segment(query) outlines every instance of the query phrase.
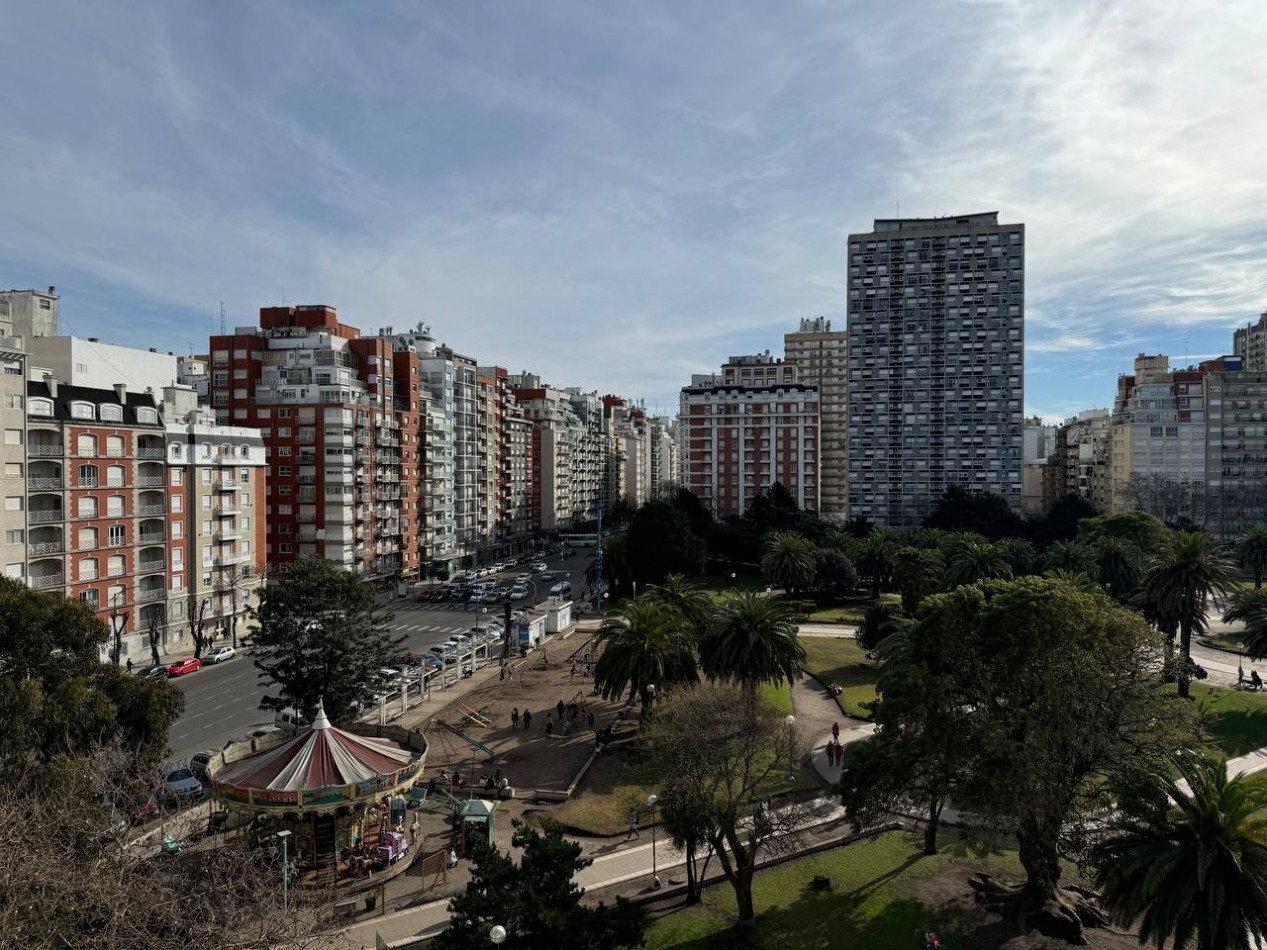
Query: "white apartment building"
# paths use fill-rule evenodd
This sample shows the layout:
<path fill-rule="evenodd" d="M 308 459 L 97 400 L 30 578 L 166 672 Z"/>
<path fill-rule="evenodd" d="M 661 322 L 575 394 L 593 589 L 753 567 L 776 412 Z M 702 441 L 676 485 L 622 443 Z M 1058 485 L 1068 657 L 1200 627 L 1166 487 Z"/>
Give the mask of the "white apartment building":
<path fill-rule="evenodd" d="M 52 374 L 65 384 L 96 389 L 108 389 L 116 383 L 124 383 L 131 391 L 161 393 L 164 387 L 175 384 L 178 379 L 177 357 L 170 353 L 161 353 L 153 348 L 146 350 L 101 342 L 98 338 L 82 338 L 70 336 L 38 336 L 29 341 L 29 379 L 40 382 L 46 374 Z"/>

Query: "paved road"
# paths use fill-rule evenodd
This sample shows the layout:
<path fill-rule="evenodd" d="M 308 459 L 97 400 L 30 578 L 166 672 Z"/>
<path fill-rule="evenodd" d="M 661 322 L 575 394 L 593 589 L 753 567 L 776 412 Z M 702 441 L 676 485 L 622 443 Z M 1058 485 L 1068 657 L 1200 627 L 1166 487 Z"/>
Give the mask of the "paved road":
<path fill-rule="evenodd" d="M 170 741 L 173 760 L 183 761 L 202 749 L 221 749 L 226 742 L 260 726 L 272 725 L 272 714 L 257 707 L 265 692 L 249 655 L 240 655 L 231 660 L 172 681 L 186 693 L 186 711 L 172 727 Z M 458 633 L 465 633 L 479 619 L 502 616 L 500 605 L 473 605 L 469 608 L 452 609 L 447 605 L 424 604 L 411 597 L 386 604 L 395 614 L 391 626 L 398 633 L 404 635 L 406 648 L 412 652 L 422 652 Z M 587 550 L 565 561 L 556 556 L 546 560 L 551 570 L 568 569 L 572 574 L 574 597 L 580 597 L 584 589 L 584 571 L 589 562 Z M 553 582 L 536 580 L 538 599 L 544 600 Z M 511 574 L 528 570 L 524 566 L 510 570 Z"/>

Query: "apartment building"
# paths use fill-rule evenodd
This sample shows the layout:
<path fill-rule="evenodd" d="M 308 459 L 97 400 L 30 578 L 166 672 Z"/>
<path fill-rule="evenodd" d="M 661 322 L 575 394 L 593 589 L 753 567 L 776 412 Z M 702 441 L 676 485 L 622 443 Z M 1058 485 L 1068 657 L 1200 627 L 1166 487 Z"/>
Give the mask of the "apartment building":
<path fill-rule="evenodd" d="M 389 339 L 361 336 L 357 328 L 339 322 L 336 309 L 323 305 L 261 308 L 259 327 L 243 327 L 211 338 L 211 402 L 219 424 L 260 429 L 268 456 L 269 505 L 266 511 L 266 558 L 270 566 L 282 567 L 301 558 L 321 557 L 370 578 L 407 577 L 417 574 L 417 479 L 422 406 L 416 353 L 399 359 Z"/>
<path fill-rule="evenodd" d="M 11 328 L 12 334 L 28 342 L 37 337 L 57 336 L 59 332 L 59 313 L 60 299 L 54 286 L 49 286 L 46 291 L 33 290 L 0 290 L 0 313 L 5 314 L 5 321 Z"/>
<path fill-rule="evenodd" d="M 1267 522 L 1267 369 L 1249 370 L 1239 355 L 1203 363 L 1207 415 L 1205 471 L 1206 505 L 1205 526 L 1221 540 L 1232 541 L 1251 526 Z"/>
<path fill-rule="evenodd" d="M 533 428 L 513 395 L 508 370 L 497 366 L 478 367 L 477 376 L 480 477 L 479 500 L 480 560 L 486 562 L 530 549 L 534 535 L 531 487 L 530 483 Z"/>
<path fill-rule="evenodd" d="M 1119 375 L 1111 422 L 1109 509 L 1115 511 L 1142 509 L 1166 520 L 1182 516 L 1201 521 L 1204 513 L 1206 426 L 1204 372 L 1200 367 L 1172 370 L 1167 355 L 1139 355 L 1134 362 L 1134 374 Z"/>
<path fill-rule="evenodd" d="M 114 641 L 106 646 L 109 654 L 145 662 L 150 637 L 161 638 L 166 624 L 168 561 L 167 557 L 169 512 L 179 515 L 184 498 L 168 495 L 165 431 L 152 393 L 131 393 L 123 383 L 106 390 L 66 385 L 51 375 L 43 381 L 27 381 L 26 415 L 28 584 L 35 590 L 58 591 L 87 604 L 110 626 Z"/>
<path fill-rule="evenodd" d="M 210 362 L 208 358 L 200 356 L 177 357 L 177 384 L 195 390 L 200 405 L 207 406 L 211 405 L 210 374 Z"/>
<path fill-rule="evenodd" d="M 645 467 L 647 474 L 648 498 L 657 497 L 667 488 L 679 484 L 680 480 L 678 450 L 675 421 L 664 417 L 653 416 L 647 419 L 647 436 L 643 444 L 646 455 Z"/>
<path fill-rule="evenodd" d="M 621 397 L 609 394 L 602 397 L 604 416 L 603 428 L 607 438 L 607 457 L 605 468 L 604 511 L 610 510 L 619 500 L 634 510 L 648 499 L 647 455 L 645 445 L 647 434 L 646 412 Z"/>
<path fill-rule="evenodd" d="M 684 486 L 696 494 L 717 518 L 742 515 L 760 493 L 779 481 L 802 508 L 819 508 L 818 457 L 819 421 L 819 394 L 816 387 L 788 381 L 746 385 L 734 382 L 685 387 L 681 390 L 679 422 L 681 428 Z"/>
<path fill-rule="evenodd" d="M 161 393 L 163 388 L 178 382 L 178 359 L 171 353 L 161 353 L 155 347 L 145 350 L 103 342 L 99 339 L 55 335 L 34 337 L 28 342 L 30 377 L 39 380 L 47 373 L 55 376 L 65 384 L 107 390 L 116 383 L 123 383 L 132 391 Z"/>
<path fill-rule="evenodd" d="M 1233 353 L 1241 358 L 1244 371 L 1251 372 L 1267 371 L 1267 312 L 1263 312 L 1257 322 L 1235 330 L 1233 337 Z"/>
<path fill-rule="evenodd" d="M 171 582 L 166 611 L 168 648 L 192 643 L 196 628 L 237 645 L 239 636 L 247 630 L 249 609 L 256 604 L 266 573 L 266 514 L 268 502 L 266 446 L 258 429 L 217 424 L 214 411 L 198 404 L 198 390 L 178 386 L 164 388 L 162 408 L 167 446 L 168 492 L 171 506 L 167 552 Z"/>
<path fill-rule="evenodd" d="M 872 232 L 848 236 L 848 512 L 888 526 L 917 526 L 931 511 L 938 498 L 951 486 L 999 494 L 1020 510 L 1023 401 L 1024 224 L 999 224 L 997 212 L 943 218 L 875 220 Z"/>
<path fill-rule="evenodd" d="M 830 320 L 819 317 L 801 320 L 799 330 L 784 335 L 785 361 L 795 366 L 798 381 L 816 387 L 820 395 L 820 440 L 819 444 L 820 512 L 826 517 L 842 520 L 847 516 L 848 492 L 847 449 L 848 445 L 847 332 L 843 330 L 832 330 Z"/>
<path fill-rule="evenodd" d="M 1091 409 L 1072 417 L 1056 428 L 1046 462 L 1042 470 L 1042 510 L 1046 511 L 1056 501 L 1067 495 L 1076 495 L 1102 511 L 1109 508 L 1110 462 L 1112 444 L 1111 417 L 1108 409 Z"/>
<path fill-rule="evenodd" d="M 27 551 L 26 497 L 28 488 L 27 475 L 25 406 L 26 402 L 25 362 L 26 356 L 24 339 L 16 333 L 9 296 L 0 292 L 0 425 L 4 432 L 4 439 L 0 446 L 0 463 L 3 467 L 5 505 L 0 511 L 0 552 L 7 577 L 22 578 L 26 577 Z"/>

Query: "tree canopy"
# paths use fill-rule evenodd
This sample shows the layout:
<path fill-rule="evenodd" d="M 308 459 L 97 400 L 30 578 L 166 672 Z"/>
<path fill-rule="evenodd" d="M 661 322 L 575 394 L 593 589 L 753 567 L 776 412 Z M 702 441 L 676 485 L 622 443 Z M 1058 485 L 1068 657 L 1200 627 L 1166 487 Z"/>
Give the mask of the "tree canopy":
<path fill-rule="evenodd" d="M 262 590 L 259 605 L 251 611 L 259 626 L 252 636 L 255 665 L 269 691 L 261 701 L 261 709 L 279 709 L 294 705 L 312 720 L 320 701 L 332 722 L 339 726 L 350 721 L 376 681 L 380 670 L 405 661 L 404 637 L 393 635 L 388 625 L 392 615 L 378 607 L 373 586 L 365 583 L 362 578 L 321 559 L 297 561 L 283 580 Z"/>
<path fill-rule="evenodd" d="M 1001 495 L 985 492 L 971 492 L 957 486 L 952 486 L 945 491 L 935 504 L 933 510 L 923 522 L 923 526 L 953 532 L 970 532 L 982 535 L 989 540 L 1020 536 L 1023 532 L 1023 522 Z"/>
<path fill-rule="evenodd" d="M 698 682 L 694 632 L 690 618 L 676 607 L 653 596 L 642 596 L 626 604 L 620 612 L 607 618 L 598 631 L 597 642 L 603 651 L 594 668 L 595 687 L 607 699 L 617 699 L 628 689 L 631 695 L 647 695 L 649 686 L 665 689 L 681 683 Z"/>
<path fill-rule="evenodd" d="M 665 501 L 651 501 L 640 507 L 633 517 L 626 531 L 626 560 L 634 580 L 641 584 L 660 583 L 671 574 L 681 574 L 691 578 L 699 575 L 704 567 L 705 547 L 702 538 L 694 533 L 687 517 L 675 504 Z"/>

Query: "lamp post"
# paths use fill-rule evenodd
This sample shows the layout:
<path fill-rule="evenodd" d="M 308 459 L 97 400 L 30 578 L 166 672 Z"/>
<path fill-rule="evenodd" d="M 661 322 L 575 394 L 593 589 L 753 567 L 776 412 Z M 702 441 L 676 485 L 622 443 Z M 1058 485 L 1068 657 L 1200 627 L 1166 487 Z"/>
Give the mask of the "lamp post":
<path fill-rule="evenodd" d="M 495 925 L 490 929 L 489 936 L 490 941 L 495 945 L 500 945 L 507 939 L 507 932 L 504 926 L 499 925 Z"/>
<path fill-rule="evenodd" d="M 729 585 L 732 589 L 735 585 L 737 576 L 736 572 L 732 571 L 729 576 Z"/>
<path fill-rule="evenodd" d="M 794 715 L 788 714 L 785 719 L 785 723 L 788 728 L 789 752 L 789 771 L 792 775 L 794 771 L 794 764 L 792 761 L 792 751 L 794 747 L 794 731 L 796 720 Z"/>
<path fill-rule="evenodd" d="M 656 839 L 655 809 L 658 803 L 658 796 L 653 793 L 647 798 L 647 803 L 651 811 L 652 850 L 653 864 L 653 889 L 659 889 L 661 885 L 660 879 L 658 877 Z"/>
<path fill-rule="evenodd" d="M 283 852 L 283 903 L 284 915 L 288 915 L 288 896 L 289 874 L 288 841 L 293 832 L 287 830 L 282 830 L 277 833 L 277 838 L 281 840 Z"/>

